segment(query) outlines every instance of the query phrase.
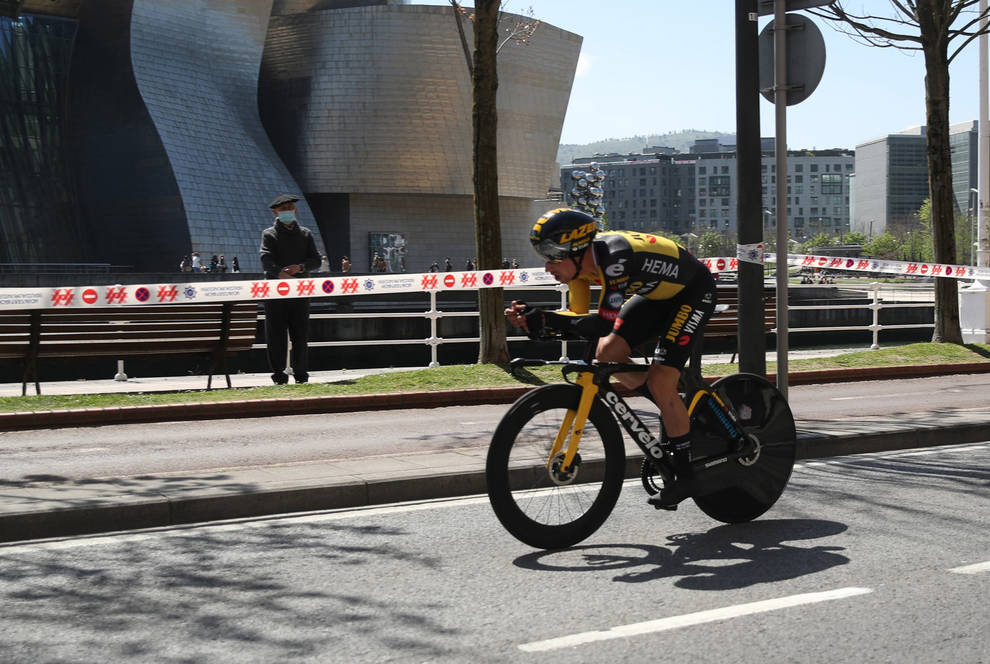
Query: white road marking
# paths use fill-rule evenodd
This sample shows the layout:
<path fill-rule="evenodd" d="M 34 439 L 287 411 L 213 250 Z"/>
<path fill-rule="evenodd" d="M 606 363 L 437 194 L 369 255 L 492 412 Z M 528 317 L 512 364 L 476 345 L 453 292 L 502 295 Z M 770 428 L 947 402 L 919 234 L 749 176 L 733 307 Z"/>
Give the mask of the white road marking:
<path fill-rule="evenodd" d="M 871 593 L 872 589 L 867 588 L 849 587 L 830 591 L 802 594 L 727 607 L 655 620 L 614 627 L 606 631 L 592 631 L 518 645 L 519 649 L 528 652 L 541 652 L 565 648 L 588 643 L 648 634 L 792 607 L 846 598 Z"/>
<path fill-rule="evenodd" d="M 963 574 L 976 574 L 990 571 L 990 561 L 980 563 L 949 569 L 948 571 L 952 573 Z"/>
<path fill-rule="evenodd" d="M 890 394 L 875 394 L 839 397 L 832 397 L 828 400 L 836 401 L 855 400 L 886 398 L 890 398 L 897 397 L 901 398 L 905 395 L 902 393 L 892 393 Z"/>

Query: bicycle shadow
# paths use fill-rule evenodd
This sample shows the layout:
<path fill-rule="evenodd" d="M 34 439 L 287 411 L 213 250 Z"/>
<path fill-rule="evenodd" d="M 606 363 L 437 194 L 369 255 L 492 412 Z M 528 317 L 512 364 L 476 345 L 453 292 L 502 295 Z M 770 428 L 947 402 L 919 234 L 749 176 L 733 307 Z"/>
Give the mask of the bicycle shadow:
<path fill-rule="evenodd" d="M 517 558 L 513 563 L 518 567 L 538 571 L 573 571 L 629 570 L 614 577 L 613 582 L 638 583 L 676 577 L 675 586 L 695 590 L 726 590 L 790 579 L 849 563 L 849 558 L 839 553 L 845 548 L 836 546 L 800 546 L 791 542 L 830 537 L 844 532 L 848 527 L 840 522 L 812 519 L 780 519 L 718 526 L 704 533 L 685 533 L 668 536 L 669 546 L 634 544 L 581 545 L 557 551 L 538 551 Z"/>

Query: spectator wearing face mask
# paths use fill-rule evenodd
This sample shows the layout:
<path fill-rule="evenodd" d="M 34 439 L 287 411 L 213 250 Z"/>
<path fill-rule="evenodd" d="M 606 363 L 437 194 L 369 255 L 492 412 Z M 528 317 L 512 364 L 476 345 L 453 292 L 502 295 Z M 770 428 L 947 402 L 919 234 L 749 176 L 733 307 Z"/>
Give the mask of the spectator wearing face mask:
<path fill-rule="evenodd" d="M 266 278 L 283 280 L 303 277 L 320 266 L 321 258 L 310 230 L 299 225 L 296 219 L 298 195 L 284 194 L 271 201 L 270 207 L 275 217 L 274 225 L 263 230 L 260 257 Z M 291 338 L 292 346 L 290 361 L 296 383 L 308 382 L 308 326 L 310 303 L 308 298 L 264 299 L 266 339 L 269 365 L 272 371 L 272 379 L 275 384 L 284 384 L 289 381 L 285 371 L 288 339 Z"/>

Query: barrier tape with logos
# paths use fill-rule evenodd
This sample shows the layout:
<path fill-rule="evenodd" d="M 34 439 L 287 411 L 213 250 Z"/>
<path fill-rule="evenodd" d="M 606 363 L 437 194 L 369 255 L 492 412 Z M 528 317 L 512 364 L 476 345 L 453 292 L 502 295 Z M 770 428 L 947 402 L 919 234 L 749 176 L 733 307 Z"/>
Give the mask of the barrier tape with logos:
<path fill-rule="evenodd" d="M 850 271 L 860 273 L 894 275 L 913 277 L 943 277 L 959 279 L 979 279 L 990 278 L 990 268 L 959 265 L 904 261 L 883 260 L 877 259 L 788 254 L 787 265 L 822 269 Z M 712 272 L 737 272 L 739 262 L 738 258 L 719 257 L 700 259 Z M 765 254 L 766 263 L 776 263 L 775 254 Z"/>
<path fill-rule="evenodd" d="M 357 295 L 462 290 L 476 290 L 480 288 L 553 285 L 557 282 L 541 268 L 412 274 L 389 273 L 354 276 L 333 276 L 279 280 L 262 280 L 120 285 L 76 286 L 49 288 L 14 288 L 0 289 L 0 310 L 55 308 L 76 308 L 160 304 L 160 305 Z"/>
<path fill-rule="evenodd" d="M 540 267 L 501 270 L 408 274 L 385 273 L 356 276 L 334 276 L 281 280 L 262 280 L 120 285 L 79 286 L 0 289 L 0 310 L 55 308 L 68 308 L 237 301 L 397 293 L 469 290 L 491 287 L 509 287 L 555 285 L 556 281 Z M 990 278 L 990 268 L 931 263 L 788 254 L 788 265 L 853 272 L 921 277 L 944 277 L 962 279 Z M 702 258 L 703 263 L 714 273 L 737 271 L 739 260 L 734 257 Z M 766 254 L 766 262 L 775 262 L 775 254 Z"/>

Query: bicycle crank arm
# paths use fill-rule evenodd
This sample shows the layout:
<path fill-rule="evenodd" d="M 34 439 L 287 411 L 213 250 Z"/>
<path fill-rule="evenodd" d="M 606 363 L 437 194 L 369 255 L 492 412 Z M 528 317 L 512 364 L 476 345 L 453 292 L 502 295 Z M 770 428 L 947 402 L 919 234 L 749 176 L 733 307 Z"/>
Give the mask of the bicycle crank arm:
<path fill-rule="evenodd" d="M 740 450 L 710 457 L 701 458 L 692 462 L 692 467 L 696 474 L 703 473 L 708 470 L 733 461 L 741 460 L 757 456 L 760 450 L 760 446 L 759 442 L 755 437 L 747 436 L 747 442 Z"/>

